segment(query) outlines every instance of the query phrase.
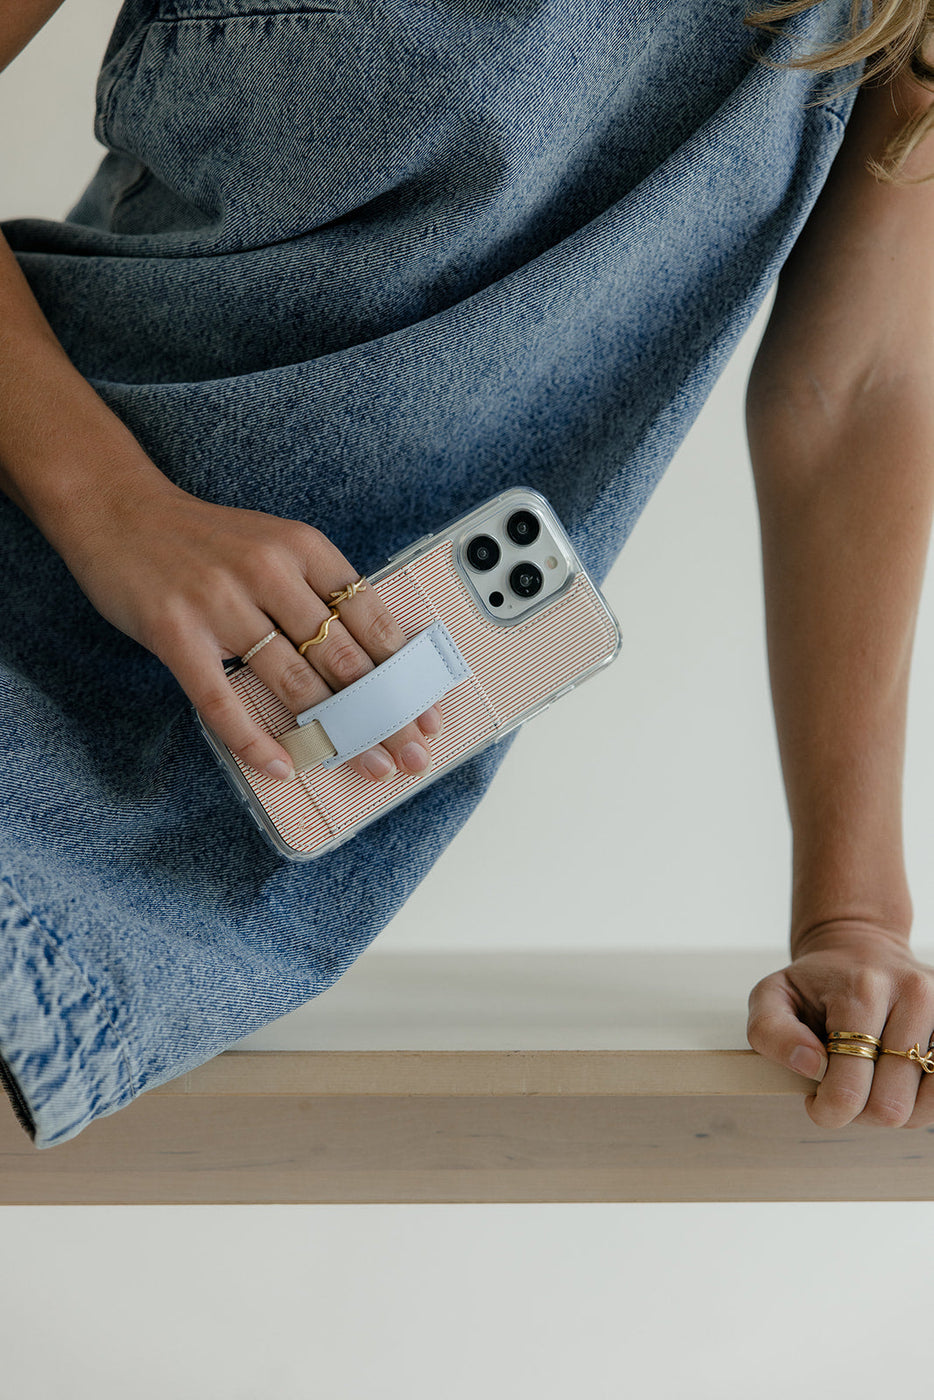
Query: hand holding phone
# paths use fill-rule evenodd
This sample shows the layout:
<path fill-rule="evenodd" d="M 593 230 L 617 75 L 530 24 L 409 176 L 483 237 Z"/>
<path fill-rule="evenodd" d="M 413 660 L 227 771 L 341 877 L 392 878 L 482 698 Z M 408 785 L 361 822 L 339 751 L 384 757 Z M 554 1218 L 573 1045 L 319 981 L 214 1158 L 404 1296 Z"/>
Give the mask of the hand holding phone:
<path fill-rule="evenodd" d="M 405 643 L 406 636 L 376 590 L 366 589 L 342 604 L 324 642 L 299 654 L 298 645 L 315 635 L 331 612 L 324 600 L 359 576 L 347 559 L 319 530 L 303 522 L 205 501 L 183 490 L 155 470 L 134 489 L 99 504 L 92 524 L 63 558 L 87 597 L 107 620 L 162 659 L 228 752 L 277 783 L 289 776 L 292 758 L 229 684 L 223 661 L 240 657 L 275 627 L 280 633 L 256 653 L 250 664 L 255 674 L 294 716 L 375 669 Z M 437 734 L 442 720 L 436 706 L 348 763 L 365 782 L 422 773 L 431 761 L 426 735 Z M 382 761 L 383 772 L 370 771 L 370 765 Z"/>
<path fill-rule="evenodd" d="M 424 781 L 433 781 L 544 709 L 615 658 L 621 641 L 618 625 L 545 498 L 531 489 L 513 488 L 409 547 L 370 577 L 369 584 L 407 640 L 384 663 L 327 699 L 297 713 L 269 690 L 251 663 L 232 669 L 228 682 L 248 711 L 296 758 L 296 778 L 276 785 L 231 753 L 200 715 L 201 730 L 248 813 L 274 849 L 293 860 L 308 860 L 334 847 L 408 797 L 418 779 L 401 771 L 381 785 L 364 781 L 351 765 L 360 747 L 444 694 L 445 725 L 433 742 L 436 766 Z"/>

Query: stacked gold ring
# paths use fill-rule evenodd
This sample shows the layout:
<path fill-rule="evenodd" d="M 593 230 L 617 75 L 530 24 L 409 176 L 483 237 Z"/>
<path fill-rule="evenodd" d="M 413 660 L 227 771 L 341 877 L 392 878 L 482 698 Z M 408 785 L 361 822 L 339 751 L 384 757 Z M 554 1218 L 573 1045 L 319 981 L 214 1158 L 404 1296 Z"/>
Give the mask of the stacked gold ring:
<path fill-rule="evenodd" d="M 832 1055 L 858 1055 L 865 1060 L 878 1060 L 883 1043 L 873 1035 L 864 1035 L 857 1031 L 830 1031 L 827 1037 L 827 1054 Z"/>
<path fill-rule="evenodd" d="M 298 647 L 299 654 L 304 656 L 308 647 L 322 643 L 327 638 L 329 626 L 334 619 L 340 616 L 338 604 L 352 598 L 356 593 L 364 591 L 367 586 L 365 578 L 361 578 L 341 590 L 335 590 L 330 593 L 330 614 L 323 622 L 316 636 L 303 642 Z"/>
<path fill-rule="evenodd" d="M 844 1031 L 828 1032 L 826 1047 L 828 1053 L 845 1054 L 869 1059 L 873 1061 L 877 1060 L 880 1054 L 891 1054 L 906 1058 L 920 1065 L 924 1073 L 934 1073 L 934 1054 L 932 1048 L 934 1037 L 929 1045 L 927 1054 L 922 1053 L 919 1041 L 908 1051 L 893 1050 L 882 1047 L 881 1040 L 868 1034 Z"/>

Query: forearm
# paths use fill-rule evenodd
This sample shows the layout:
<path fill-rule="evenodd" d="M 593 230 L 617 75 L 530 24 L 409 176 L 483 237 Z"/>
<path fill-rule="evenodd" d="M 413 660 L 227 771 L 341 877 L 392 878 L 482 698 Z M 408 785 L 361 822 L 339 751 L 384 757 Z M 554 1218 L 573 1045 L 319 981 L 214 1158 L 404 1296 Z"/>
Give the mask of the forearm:
<path fill-rule="evenodd" d="M 0 18 L 0 72 L 8 66 L 60 6 L 63 0 L 17 0 L 14 5 L 6 5 Z"/>
<path fill-rule="evenodd" d="M 870 387 L 863 381 L 829 405 L 817 381 L 768 382 L 768 352 L 747 401 L 747 424 L 760 515 L 769 666 L 779 748 L 793 834 L 792 952 L 805 931 L 828 919 L 853 919 L 909 933 L 912 913 L 902 845 L 902 786 L 909 670 L 934 502 L 934 411 L 924 367 Z"/>
<path fill-rule="evenodd" d="M 934 503 L 934 281 L 930 274 L 930 231 L 934 223 L 934 183 L 896 187 L 877 181 L 865 168 L 908 117 L 928 108 L 933 96 L 904 73 L 885 86 L 860 89 L 836 162 L 779 278 L 775 301 L 746 389 L 747 428 L 760 514 L 769 661 L 776 725 L 794 841 L 791 951 L 806 931 L 823 921 L 849 918 L 906 935 L 913 920 L 902 843 L 902 783 L 910 660 Z M 913 180 L 934 169 L 934 150 L 928 141 L 914 150 L 903 173 Z"/>
<path fill-rule="evenodd" d="M 277 619 L 275 644 L 255 657 L 257 674 L 295 715 L 385 661 L 405 643 L 405 634 L 371 589 L 349 628 L 341 657 L 318 668 L 294 650 L 289 639 L 305 626 L 300 617 L 328 611 L 321 601 L 336 579 L 356 577 L 354 567 L 320 531 L 305 523 L 261 511 L 209 503 L 176 486 L 155 466 L 136 439 L 71 363 L 42 312 L 7 244 L 0 238 L 0 486 L 32 518 L 64 560 L 76 582 L 100 616 L 157 657 L 172 674 L 186 697 L 240 762 L 281 783 L 295 776 L 290 754 L 240 700 L 224 675 L 223 660 L 246 653 Z M 399 773 L 422 774 L 431 763 L 425 735 L 437 734 L 439 711 L 432 705 L 379 744 L 350 759 L 347 767 L 371 785 Z"/>
<path fill-rule="evenodd" d="M 135 487 L 164 478 L 131 433 L 72 364 L 45 317 L 4 237 L 0 232 L 0 487 L 39 527 L 57 550 L 63 552 L 109 499 Z"/>

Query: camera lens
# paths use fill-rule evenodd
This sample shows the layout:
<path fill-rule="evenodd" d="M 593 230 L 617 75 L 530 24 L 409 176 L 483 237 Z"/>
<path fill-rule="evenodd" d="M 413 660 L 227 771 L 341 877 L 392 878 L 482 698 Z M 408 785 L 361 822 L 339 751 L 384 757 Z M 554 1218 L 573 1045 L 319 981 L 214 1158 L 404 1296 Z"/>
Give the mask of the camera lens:
<path fill-rule="evenodd" d="M 515 566 L 509 576 L 510 585 L 515 593 L 524 598 L 529 598 L 535 596 L 543 586 L 543 575 L 536 565 L 530 562 L 524 562 Z"/>
<path fill-rule="evenodd" d="M 471 539 L 466 549 L 466 556 L 468 561 L 473 568 L 483 571 L 493 568 L 500 559 L 500 547 L 494 539 L 484 534 Z"/>
<path fill-rule="evenodd" d="M 506 531 L 512 541 L 518 545 L 525 545 L 530 544 L 536 540 L 540 532 L 540 523 L 537 517 L 531 512 L 527 510 L 520 510 L 511 515 L 506 524 Z"/>

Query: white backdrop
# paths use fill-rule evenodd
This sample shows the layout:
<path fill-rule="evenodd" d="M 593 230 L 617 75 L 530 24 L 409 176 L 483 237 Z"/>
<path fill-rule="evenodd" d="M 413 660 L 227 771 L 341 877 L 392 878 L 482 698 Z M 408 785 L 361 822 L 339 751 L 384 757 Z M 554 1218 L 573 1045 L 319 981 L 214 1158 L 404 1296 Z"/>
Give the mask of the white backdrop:
<path fill-rule="evenodd" d="M 6 1209 L 0 1215 L 0 1368 L 8 1394 L 25 1397 L 224 1397 L 403 1397 L 615 1397 L 641 1381 L 658 1397 L 784 1396 L 793 1387 L 810 1396 L 854 1386 L 858 1396 L 925 1377 L 926 1279 L 912 1248 L 934 1219 L 928 1203 L 875 1205 L 310 1207 Z M 768 948 L 785 962 L 791 848 L 768 692 L 757 515 L 742 423 L 743 387 L 766 313 L 764 307 L 658 489 L 605 586 L 625 639 L 616 663 L 521 732 L 483 804 L 377 944 L 381 952 L 421 949 Z M 115 0 L 70 0 L 0 79 L 0 217 L 63 217 L 103 154 L 92 133 L 94 80 L 118 6 Z M 934 824 L 932 589 L 929 575 L 920 614 L 910 705 L 906 789 L 906 839 L 919 945 L 934 943 L 934 865 L 927 856 Z M 831 1273 L 887 1286 L 874 1294 L 864 1329 L 865 1295 L 849 1301 L 829 1292 Z M 569 724 L 581 738 L 566 747 Z"/>

